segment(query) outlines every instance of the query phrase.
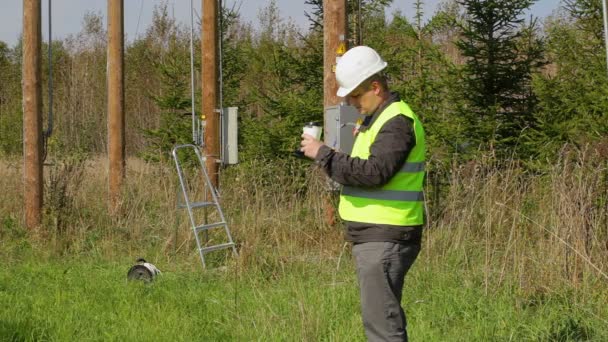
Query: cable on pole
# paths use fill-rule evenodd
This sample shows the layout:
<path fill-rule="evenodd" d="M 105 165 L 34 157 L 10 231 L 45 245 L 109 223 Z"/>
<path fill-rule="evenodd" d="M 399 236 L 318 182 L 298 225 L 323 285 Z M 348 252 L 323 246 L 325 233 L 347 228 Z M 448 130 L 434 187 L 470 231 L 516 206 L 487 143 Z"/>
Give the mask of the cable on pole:
<path fill-rule="evenodd" d="M 219 94 L 220 127 L 220 160 L 224 161 L 224 151 L 223 147 L 225 146 L 225 138 L 223 133 L 224 129 L 223 125 L 225 124 L 223 108 L 223 48 L 222 44 L 223 38 L 223 5 L 222 0 L 218 0 L 218 9 L 219 13 L 218 18 L 218 55 L 219 59 L 218 64 L 219 68 L 218 72 Z"/>
<path fill-rule="evenodd" d="M 194 37 L 194 31 L 193 8 L 193 0 L 190 0 L 190 55 L 191 89 L 191 105 L 192 127 L 192 138 L 195 145 L 199 145 L 199 138 L 198 122 L 195 109 L 195 86 L 194 63 L 194 49 L 193 45 Z"/>
<path fill-rule="evenodd" d="M 47 129 L 43 133 L 43 152 L 42 161 L 46 160 L 47 155 L 48 151 L 48 140 L 52 134 L 53 128 L 53 85 L 52 62 L 52 1 L 48 0 L 48 75 L 48 109 L 49 113 L 48 116 Z"/>

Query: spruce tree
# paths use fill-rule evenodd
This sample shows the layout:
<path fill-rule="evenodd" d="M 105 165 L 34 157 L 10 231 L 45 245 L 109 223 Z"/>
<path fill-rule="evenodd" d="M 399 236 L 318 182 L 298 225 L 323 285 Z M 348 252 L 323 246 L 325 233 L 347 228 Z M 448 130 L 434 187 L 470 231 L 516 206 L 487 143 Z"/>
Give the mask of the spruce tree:
<path fill-rule="evenodd" d="M 539 98 L 538 113 L 539 125 L 533 140 L 529 143 L 535 146 L 541 159 L 553 159 L 558 151 L 567 143 L 582 147 L 588 143 L 604 139 L 608 134 L 608 79 L 606 71 L 606 58 L 604 44 L 601 0 L 567 0 L 565 4 L 565 11 L 546 21 L 547 51 L 551 62 L 546 73 L 534 80 L 534 91 Z"/>
<path fill-rule="evenodd" d="M 533 20 L 526 25 L 523 15 L 536 0 L 461 0 L 457 2 L 465 8 L 465 21 L 461 24 L 462 36 L 456 43 L 466 61 L 463 70 L 463 96 L 467 104 L 461 111 L 461 115 L 467 119 L 469 126 L 470 143 L 483 144 L 487 142 L 489 147 L 505 155 L 511 155 L 511 148 L 518 144 L 520 134 L 527 128 L 535 125 L 533 114 L 535 101 L 531 89 L 531 75 L 534 70 L 543 65 L 542 41 L 533 34 L 537 21 Z"/>

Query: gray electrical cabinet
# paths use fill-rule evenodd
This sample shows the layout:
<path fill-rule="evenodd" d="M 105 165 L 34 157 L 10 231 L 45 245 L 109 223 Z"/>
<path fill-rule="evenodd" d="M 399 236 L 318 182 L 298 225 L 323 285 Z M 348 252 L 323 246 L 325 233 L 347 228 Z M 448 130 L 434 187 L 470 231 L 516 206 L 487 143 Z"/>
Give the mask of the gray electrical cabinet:
<path fill-rule="evenodd" d="M 221 160 L 223 164 L 238 164 L 238 107 L 228 107 L 222 109 L 221 116 Z"/>
<path fill-rule="evenodd" d="M 323 140 L 325 144 L 334 149 L 349 154 L 351 153 L 354 141 L 354 133 L 353 135 L 357 120 L 361 116 L 355 107 L 344 105 L 338 105 L 325 107 Z"/>

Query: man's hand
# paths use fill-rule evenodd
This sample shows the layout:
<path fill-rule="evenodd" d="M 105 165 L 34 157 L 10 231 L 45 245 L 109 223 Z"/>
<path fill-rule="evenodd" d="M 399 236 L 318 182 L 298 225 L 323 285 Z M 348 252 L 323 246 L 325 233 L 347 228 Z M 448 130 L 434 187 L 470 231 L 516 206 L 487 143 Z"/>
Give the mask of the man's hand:
<path fill-rule="evenodd" d="M 309 135 L 306 134 L 302 134 L 302 138 L 300 151 L 302 151 L 306 157 L 307 157 L 314 160 L 316 157 L 318 153 L 319 149 L 323 144 L 322 142 Z"/>

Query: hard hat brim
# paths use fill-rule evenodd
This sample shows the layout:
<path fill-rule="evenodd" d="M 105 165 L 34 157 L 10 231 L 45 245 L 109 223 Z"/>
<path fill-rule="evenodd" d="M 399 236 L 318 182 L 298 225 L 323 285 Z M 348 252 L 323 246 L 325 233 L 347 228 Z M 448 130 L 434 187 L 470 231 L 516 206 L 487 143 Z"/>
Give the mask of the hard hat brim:
<path fill-rule="evenodd" d="M 370 77 L 386 68 L 388 64 L 387 62 L 383 61 L 383 63 L 377 68 L 368 71 L 368 76 L 363 79 L 352 87 L 349 88 L 339 87 L 337 94 L 338 97 L 345 97 L 347 96 L 353 91 L 361 84 Z"/>
<path fill-rule="evenodd" d="M 351 93 L 354 89 L 355 88 L 344 88 L 340 87 L 337 92 L 337 96 L 340 97 L 345 97 Z"/>

